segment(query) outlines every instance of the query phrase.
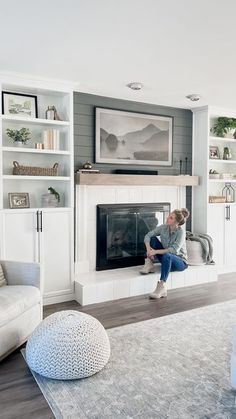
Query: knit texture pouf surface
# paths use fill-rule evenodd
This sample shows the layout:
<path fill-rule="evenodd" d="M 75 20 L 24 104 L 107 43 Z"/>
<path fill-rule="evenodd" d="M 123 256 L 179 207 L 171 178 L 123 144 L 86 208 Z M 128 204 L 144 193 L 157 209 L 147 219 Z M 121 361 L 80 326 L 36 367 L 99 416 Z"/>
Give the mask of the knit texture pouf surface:
<path fill-rule="evenodd" d="M 110 345 L 108 336 L 104 328 L 100 322 L 92 316 L 72 310 L 68 310 L 52 314 L 44 320 L 34 331 L 27 342 L 26 349 L 26 359 L 29 366 L 32 370 L 46 377 L 55 379 L 66 380 L 76 379 L 88 377 L 98 372 L 105 366 L 109 359 L 110 355 Z"/>

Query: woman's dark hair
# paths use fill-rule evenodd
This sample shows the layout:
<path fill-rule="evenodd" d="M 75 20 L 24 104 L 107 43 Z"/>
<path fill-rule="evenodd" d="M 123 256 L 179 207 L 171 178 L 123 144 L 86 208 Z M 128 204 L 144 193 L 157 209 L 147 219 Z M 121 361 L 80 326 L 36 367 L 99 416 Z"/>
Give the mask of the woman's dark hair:
<path fill-rule="evenodd" d="M 179 210 L 177 209 L 172 212 L 175 214 L 175 217 L 178 224 L 179 226 L 180 224 L 180 226 L 184 224 L 188 218 L 190 214 L 188 210 L 189 209 L 183 208 Z"/>

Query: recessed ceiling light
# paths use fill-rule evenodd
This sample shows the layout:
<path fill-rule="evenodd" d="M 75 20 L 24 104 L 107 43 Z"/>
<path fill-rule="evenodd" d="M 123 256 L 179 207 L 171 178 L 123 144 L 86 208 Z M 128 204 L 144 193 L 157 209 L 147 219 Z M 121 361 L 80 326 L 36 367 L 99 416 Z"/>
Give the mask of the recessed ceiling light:
<path fill-rule="evenodd" d="M 141 90 L 143 86 L 143 84 L 139 82 L 130 82 L 132 83 L 128 83 L 127 86 L 128 87 L 133 90 Z"/>
<path fill-rule="evenodd" d="M 201 97 L 199 94 L 190 94 L 185 97 L 192 101 L 199 101 Z"/>

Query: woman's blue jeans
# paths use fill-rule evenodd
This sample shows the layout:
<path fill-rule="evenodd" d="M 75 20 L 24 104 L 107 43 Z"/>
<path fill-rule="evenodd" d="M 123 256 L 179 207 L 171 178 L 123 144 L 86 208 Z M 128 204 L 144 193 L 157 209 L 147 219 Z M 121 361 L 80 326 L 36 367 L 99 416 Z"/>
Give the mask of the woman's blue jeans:
<path fill-rule="evenodd" d="M 155 259 L 157 259 L 161 264 L 161 275 L 160 280 L 165 281 L 167 281 L 169 273 L 173 271 L 181 271 L 185 270 L 188 266 L 187 264 L 181 257 L 171 253 L 165 253 L 167 254 L 159 255 L 155 255 Z M 160 241 L 156 236 L 152 236 L 154 237 L 151 237 L 150 244 L 151 248 L 156 250 L 159 249 L 164 249 L 161 242 Z"/>

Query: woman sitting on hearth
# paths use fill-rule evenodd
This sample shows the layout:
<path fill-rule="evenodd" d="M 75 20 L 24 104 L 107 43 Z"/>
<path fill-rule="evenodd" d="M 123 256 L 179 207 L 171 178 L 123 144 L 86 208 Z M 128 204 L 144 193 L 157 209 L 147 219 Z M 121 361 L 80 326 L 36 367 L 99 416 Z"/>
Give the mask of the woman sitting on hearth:
<path fill-rule="evenodd" d="M 188 268 L 185 235 L 185 230 L 180 226 L 184 225 L 189 215 L 189 211 L 185 208 L 179 210 L 177 209 L 171 212 L 167 218 L 166 223 L 156 227 L 155 229 L 147 233 L 144 239 L 147 257 L 144 265 L 140 272 L 142 274 L 147 274 L 155 271 L 153 263 L 156 260 L 161 263 L 161 275 L 155 290 L 149 297 L 152 299 L 157 299 L 163 297 L 167 297 L 167 286 L 166 282 L 171 271 L 182 271 Z M 156 237 L 159 236 L 160 240 Z"/>

